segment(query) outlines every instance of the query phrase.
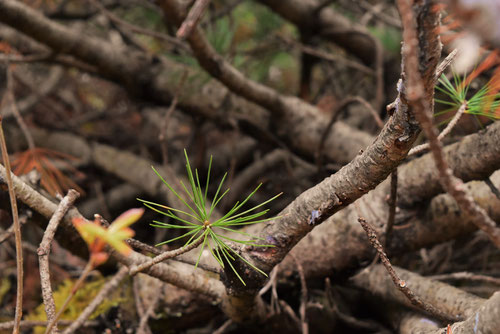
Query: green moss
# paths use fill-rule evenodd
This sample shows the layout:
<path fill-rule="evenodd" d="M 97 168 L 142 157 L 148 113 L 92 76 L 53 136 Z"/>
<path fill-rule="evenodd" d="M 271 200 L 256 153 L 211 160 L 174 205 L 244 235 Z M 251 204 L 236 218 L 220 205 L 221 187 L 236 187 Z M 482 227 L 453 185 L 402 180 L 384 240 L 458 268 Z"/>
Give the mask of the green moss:
<path fill-rule="evenodd" d="M 4 277 L 0 282 L 0 305 L 5 295 L 10 289 L 11 288 L 11 284 L 8 278 L 6 277 Z"/>
<path fill-rule="evenodd" d="M 77 292 L 62 315 L 60 319 L 69 320 L 75 320 L 80 314 L 95 297 L 109 278 L 101 277 L 96 280 L 84 284 Z M 93 319 L 102 314 L 104 314 L 111 308 L 132 300 L 130 288 L 123 290 L 123 283 L 107 298 L 103 302 L 94 312 L 89 319 Z M 56 306 L 56 310 L 59 310 L 69 294 L 76 280 L 72 279 L 65 279 L 57 288 L 53 294 Z M 46 315 L 44 305 L 40 304 L 37 308 L 28 314 L 25 319 L 30 320 L 46 321 Z M 44 333 L 46 327 L 35 327 L 33 334 Z"/>

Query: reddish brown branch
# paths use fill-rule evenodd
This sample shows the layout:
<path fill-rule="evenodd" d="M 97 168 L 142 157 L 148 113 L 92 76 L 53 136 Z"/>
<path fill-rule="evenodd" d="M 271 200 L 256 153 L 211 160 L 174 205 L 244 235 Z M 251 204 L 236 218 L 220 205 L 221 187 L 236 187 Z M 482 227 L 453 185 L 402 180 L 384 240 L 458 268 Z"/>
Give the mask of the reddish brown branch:
<path fill-rule="evenodd" d="M 415 22 L 413 12 L 410 1 L 406 0 L 398 0 L 397 3 L 401 16 L 404 29 L 403 34 L 404 45 L 403 50 L 403 54 L 406 60 L 405 72 L 408 77 L 408 100 L 416 117 L 429 141 L 430 148 L 439 173 L 439 180 L 444 189 L 454 197 L 461 209 L 465 211 L 473 220 L 474 224 L 484 231 L 495 245 L 500 249 L 500 228 L 497 228 L 495 223 L 482 208 L 477 205 L 466 191 L 462 180 L 454 176 L 452 171 L 444 157 L 442 146 L 439 140 L 437 131 L 433 124 L 432 113 L 432 105 L 425 97 L 425 86 L 419 71 L 418 50 L 418 40 Z"/>
<path fill-rule="evenodd" d="M 13 223 L 15 235 L 16 256 L 17 278 L 16 303 L 13 334 L 19 334 L 20 330 L 20 324 L 22 316 L 23 290 L 23 255 L 22 250 L 21 227 L 19 220 L 16 197 L 10 163 L 3 129 L 2 116 L 0 116 L 0 143 L 2 159 L 5 166 L 5 172 L 8 188 L 12 214 Z"/>
<path fill-rule="evenodd" d="M 395 221 L 396 209 L 397 197 L 397 193 L 398 175 L 397 169 L 391 173 L 390 188 L 390 193 L 388 201 L 389 213 L 385 233 L 385 238 L 384 245 L 386 246 L 390 243 L 393 227 Z"/>
<path fill-rule="evenodd" d="M 191 8 L 186 18 L 182 23 L 176 34 L 177 37 L 183 39 L 188 37 L 192 32 L 194 28 L 198 23 L 204 13 L 210 2 L 210 0 L 197 0 Z"/>
<path fill-rule="evenodd" d="M 405 285 L 411 288 L 414 293 L 427 302 L 440 310 L 446 314 L 455 316 L 454 321 L 458 318 L 463 319 L 470 317 L 483 304 L 484 299 L 444 283 L 427 278 L 402 268 L 395 267 L 398 278 L 405 282 Z M 409 301 L 409 299 L 397 289 L 394 288 L 394 282 L 389 276 L 385 267 L 381 264 L 368 267 L 351 278 L 351 282 L 357 287 L 369 292 L 373 295 L 380 297 L 387 301 L 392 301 L 421 310 Z"/>
<path fill-rule="evenodd" d="M 465 112 L 467 107 L 467 103 L 463 103 L 459 108 L 452 119 L 447 125 L 443 131 L 438 135 L 437 139 L 440 141 L 449 134 L 456 125 L 460 119 L 461 117 Z M 415 147 L 410 150 L 409 155 L 411 155 L 419 153 L 429 148 L 430 144 L 428 143 L 424 143 L 426 144 L 422 144 Z"/>
<path fill-rule="evenodd" d="M 378 240 L 377 234 L 372 226 L 363 218 L 359 217 L 358 221 L 365 231 L 371 244 L 376 250 L 383 264 L 390 276 L 394 284 L 410 301 L 413 305 L 436 317 L 443 320 L 456 321 L 461 319 L 457 316 L 448 314 L 438 309 L 432 305 L 424 301 L 419 297 L 410 289 L 405 281 L 401 279 L 395 271 L 383 249 L 382 245 Z"/>

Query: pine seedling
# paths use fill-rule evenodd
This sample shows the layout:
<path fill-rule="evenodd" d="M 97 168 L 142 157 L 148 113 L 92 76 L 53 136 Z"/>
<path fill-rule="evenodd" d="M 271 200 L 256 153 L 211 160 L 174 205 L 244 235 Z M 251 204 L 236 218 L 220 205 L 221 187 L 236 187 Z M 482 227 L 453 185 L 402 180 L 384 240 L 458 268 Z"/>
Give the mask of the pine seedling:
<path fill-rule="evenodd" d="M 474 94 L 469 98 L 467 98 L 470 86 L 470 81 L 465 78 L 467 77 L 462 78 L 457 74 L 453 72 L 453 83 L 444 75 L 438 80 L 441 86 L 436 86 L 436 89 L 449 97 L 449 100 L 435 99 L 436 103 L 437 102 L 450 107 L 434 115 L 438 116 L 449 112 L 458 110 L 464 103 L 466 107 L 465 113 L 478 116 L 485 116 L 493 120 L 500 119 L 500 95 L 494 88 L 496 85 L 490 81 L 482 87 Z"/>
<path fill-rule="evenodd" d="M 222 191 L 227 174 L 225 173 L 217 188 L 216 193 L 209 204 L 208 193 L 212 163 L 212 156 L 210 159 L 205 186 L 203 190 L 197 169 L 193 172 L 185 149 L 186 169 L 189 183 L 187 186 L 180 180 L 183 192 L 179 194 L 160 174 L 153 166 L 154 171 L 167 187 L 184 205 L 185 209 L 175 208 L 144 200 L 138 199 L 147 207 L 156 212 L 171 218 L 170 223 L 153 220 L 152 227 L 178 229 L 186 232 L 179 236 L 160 243 L 155 246 L 167 244 L 177 240 L 188 238 L 183 247 L 187 247 L 194 244 L 202 244 L 195 266 L 198 266 L 203 250 L 207 247 L 212 255 L 222 268 L 227 264 L 243 284 L 247 285 L 232 264 L 235 260 L 239 259 L 261 274 L 267 276 L 265 272 L 255 266 L 228 245 L 228 242 L 259 247 L 273 247 L 273 245 L 258 243 L 265 240 L 237 229 L 245 225 L 255 224 L 274 220 L 280 217 L 263 218 L 269 209 L 257 211 L 278 197 L 281 193 L 263 202 L 248 209 L 243 209 L 244 205 L 248 202 L 261 186 L 260 184 L 241 202 L 236 202 L 230 210 L 220 218 L 211 219 L 215 209 L 222 199 L 228 193 L 229 189 Z M 234 232 L 250 239 L 247 240 L 237 239 L 228 236 L 223 232 Z"/>

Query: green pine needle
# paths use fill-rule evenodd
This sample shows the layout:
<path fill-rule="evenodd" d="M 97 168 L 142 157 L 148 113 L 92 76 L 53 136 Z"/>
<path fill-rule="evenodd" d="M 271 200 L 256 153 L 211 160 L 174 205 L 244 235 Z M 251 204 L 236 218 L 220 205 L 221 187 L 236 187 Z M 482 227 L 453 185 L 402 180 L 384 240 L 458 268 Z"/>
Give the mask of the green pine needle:
<path fill-rule="evenodd" d="M 249 209 L 239 212 L 263 184 L 258 185 L 242 202 L 236 202 L 228 212 L 220 218 L 212 222 L 210 219 L 215 209 L 230 189 L 222 190 L 223 184 L 227 176 L 226 172 L 219 184 L 209 207 L 208 206 L 208 190 L 210 183 L 210 176 L 212 164 L 212 156 L 210 158 L 206 180 L 205 189 L 202 188 L 197 168 L 193 171 L 186 150 L 184 150 L 186 161 L 186 168 L 189 185 L 187 186 L 180 182 L 185 194 L 181 195 L 164 179 L 156 169 L 152 167 L 154 171 L 171 192 L 183 203 L 186 209 L 175 208 L 140 199 L 139 200 L 148 208 L 171 219 L 169 223 L 154 220 L 151 226 L 161 228 L 191 230 L 174 238 L 161 242 L 157 246 L 163 245 L 177 240 L 190 237 L 183 247 L 188 246 L 203 239 L 200 252 L 195 265 L 198 266 L 203 250 L 207 247 L 212 255 L 224 270 L 226 262 L 231 269 L 243 284 L 246 285 L 243 279 L 232 264 L 238 258 L 256 271 L 266 276 L 265 272 L 256 267 L 226 243 L 225 240 L 242 245 L 248 245 L 260 247 L 273 247 L 273 245 L 261 244 L 262 238 L 234 229 L 244 225 L 255 224 L 275 220 L 281 217 L 262 218 L 270 209 L 258 210 L 281 195 L 281 193 Z M 251 238 L 248 240 L 243 240 L 232 238 L 216 231 L 226 232 L 232 232 Z"/>
<path fill-rule="evenodd" d="M 436 90 L 448 96 L 450 100 L 435 99 L 436 102 L 451 107 L 442 111 L 435 113 L 435 117 L 452 111 L 456 111 L 465 103 L 467 107 L 465 113 L 473 115 L 478 115 L 485 116 L 493 120 L 498 119 L 500 115 L 496 112 L 500 105 L 500 93 L 494 94 L 490 94 L 491 88 L 489 82 L 482 87 L 473 95 L 469 98 L 467 98 L 470 86 L 470 82 L 467 86 L 463 84 L 466 79 L 465 74 L 462 79 L 458 74 L 453 73 L 453 83 L 443 74 L 438 81 L 441 86 L 436 86 Z"/>

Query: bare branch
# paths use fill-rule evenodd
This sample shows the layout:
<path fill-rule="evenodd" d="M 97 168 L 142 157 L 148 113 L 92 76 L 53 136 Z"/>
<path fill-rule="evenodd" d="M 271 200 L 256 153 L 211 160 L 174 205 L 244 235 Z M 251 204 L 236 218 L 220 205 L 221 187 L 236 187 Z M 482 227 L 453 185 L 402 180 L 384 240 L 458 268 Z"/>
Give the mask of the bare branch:
<path fill-rule="evenodd" d="M 445 129 L 438 135 L 437 139 L 440 141 L 449 134 L 456 125 L 466 110 L 467 105 L 465 103 L 460 106 L 460 107 L 452 119 L 447 125 Z M 415 147 L 410 150 L 409 155 L 411 155 L 416 154 L 428 149 L 430 146 L 429 142 L 424 144 L 422 144 Z"/>
<path fill-rule="evenodd" d="M 14 323 L 13 334 L 19 334 L 20 330 L 20 324 L 22 315 L 23 291 L 23 255 L 22 250 L 21 227 L 19 220 L 16 197 L 16 193 L 13 180 L 13 175 L 11 171 L 9 156 L 7 151 L 2 122 L 2 117 L 0 114 L 0 143 L 2 159 L 5 167 L 1 166 L 7 182 L 10 200 L 15 237 L 16 253 L 17 279 L 16 302 Z M 0 108 L 0 110 L 3 109 L 3 102 Z"/>
<path fill-rule="evenodd" d="M 398 0 L 397 3 L 402 18 L 402 22 L 404 29 L 403 34 L 404 46 L 403 51 L 406 61 L 405 71 L 408 76 L 408 99 L 415 115 L 428 139 L 433 157 L 440 176 L 439 180 L 444 189 L 453 196 L 463 211 L 472 217 L 475 224 L 488 235 L 491 241 L 500 249 L 500 228 L 497 228 L 495 223 L 482 208 L 478 206 L 466 192 L 462 180 L 454 176 L 452 171 L 444 157 L 442 146 L 438 138 L 437 130 L 433 125 L 431 109 L 432 105 L 424 96 L 425 86 L 419 71 L 418 48 L 418 39 L 414 21 L 412 6 L 408 0 Z"/>
<path fill-rule="evenodd" d="M 43 302 L 48 321 L 51 322 L 55 319 L 56 314 L 55 310 L 56 310 L 50 281 L 49 258 L 51 244 L 58 226 L 60 222 L 66 213 L 73 204 L 75 200 L 79 197 L 79 193 L 72 189 L 70 189 L 67 195 L 62 199 L 50 220 L 46 229 L 39 247 L 37 251 L 39 258 L 39 265 Z M 57 322 L 54 327 L 57 331 Z"/>
<path fill-rule="evenodd" d="M 195 291 L 211 297 L 215 299 L 221 299 L 225 295 L 224 286 L 220 281 L 215 279 L 206 277 L 202 269 L 195 269 L 190 265 L 176 262 L 172 262 L 167 265 L 161 263 L 157 264 L 146 271 L 150 275 L 164 281 L 191 291 Z M 27 185 L 14 175 L 12 175 L 13 187 L 19 199 L 27 205 L 47 218 L 52 216 L 58 206 L 50 201 Z M 82 242 L 73 226 L 71 221 L 73 217 L 78 217 L 83 218 L 77 210 L 73 207 L 64 217 L 62 221 L 62 226 L 67 230 L 68 234 L 66 238 L 76 237 L 74 243 L 76 245 L 80 242 Z M 121 262 L 129 266 L 139 265 L 150 260 L 150 258 L 136 252 L 132 252 L 130 256 L 125 258 L 121 255 L 116 253 L 111 254 Z M 0 182 L 5 182 L 6 175 L 4 167 L 0 165 Z"/>
<path fill-rule="evenodd" d="M 182 23 L 176 34 L 177 37 L 183 39 L 189 36 L 203 15 L 211 0 L 197 0 L 191 8 L 186 18 Z"/>
<path fill-rule="evenodd" d="M 455 315 L 448 314 L 425 301 L 414 293 L 408 286 L 406 282 L 399 277 L 395 271 L 383 249 L 382 245 L 378 240 L 377 234 L 374 229 L 365 219 L 360 217 L 358 221 L 365 231 L 371 244 L 376 250 L 385 268 L 389 274 L 394 284 L 408 299 L 411 303 L 417 307 L 438 318 L 443 320 L 456 321 L 461 319 Z"/>
<path fill-rule="evenodd" d="M 465 321 L 456 323 L 451 326 L 451 333 L 456 334 L 483 333 L 493 333 L 497 332 L 500 325 L 500 292 L 496 291 L 479 309 Z M 443 333 L 443 329 L 433 332 L 433 334 Z"/>
<path fill-rule="evenodd" d="M 453 315 L 450 320 L 457 320 L 457 318 L 467 318 L 474 314 L 484 301 L 483 299 L 447 284 L 424 277 L 410 271 L 396 267 L 397 272 L 397 276 L 400 280 L 404 281 L 404 285 L 410 287 L 414 293 L 427 302 L 446 314 Z M 387 275 L 387 271 L 384 266 L 379 264 L 366 268 L 355 276 L 350 279 L 355 286 L 385 299 L 394 301 L 415 308 L 415 305 L 410 302 L 406 296 L 401 293 L 398 289 L 394 289 L 394 281 Z"/>
<path fill-rule="evenodd" d="M 122 267 L 110 280 L 106 282 L 97 295 L 93 298 L 92 302 L 88 305 L 73 323 L 68 327 L 64 330 L 63 334 L 70 334 L 82 326 L 82 325 L 92 314 L 103 301 L 107 299 L 112 291 L 116 289 L 123 279 L 127 277 L 128 271 L 127 267 Z"/>
<path fill-rule="evenodd" d="M 202 244 L 204 240 L 204 237 L 199 237 L 196 241 L 187 246 L 183 247 L 170 251 L 164 252 L 150 260 L 141 264 L 137 266 L 132 266 L 130 269 L 130 275 L 132 276 L 149 268 L 154 265 L 177 256 L 185 253 L 196 248 Z"/>

